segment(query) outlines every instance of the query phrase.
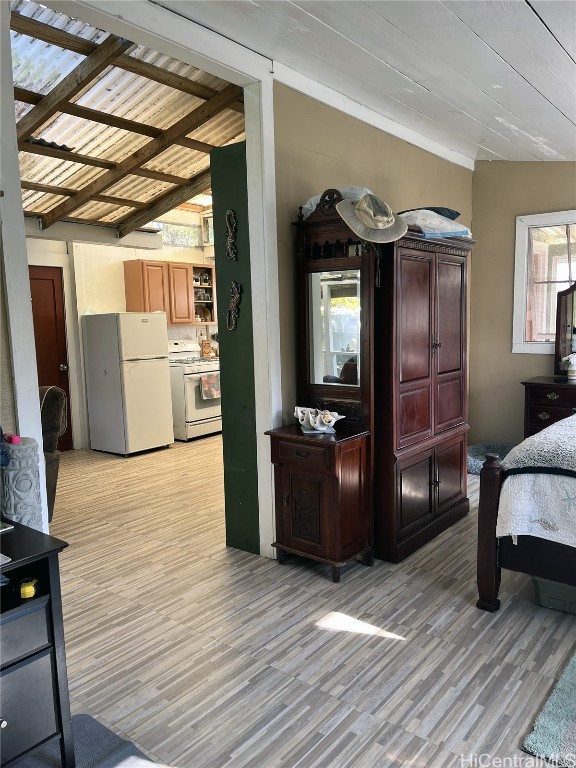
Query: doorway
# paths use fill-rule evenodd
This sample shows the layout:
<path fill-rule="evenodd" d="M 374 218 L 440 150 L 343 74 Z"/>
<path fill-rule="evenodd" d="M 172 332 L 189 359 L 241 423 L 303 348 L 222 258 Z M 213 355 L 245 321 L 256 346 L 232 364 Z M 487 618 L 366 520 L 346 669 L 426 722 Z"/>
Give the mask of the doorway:
<path fill-rule="evenodd" d="M 260 482 L 258 488 L 260 509 L 266 511 L 260 520 L 262 554 L 272 555 L 273 501 L 268 440 L 263 431 L 270 426 L 270 413 L 277 420 L 281 415 L 280 372 L 278 344 L 278 320 L 269 308 L 277 305 L 276 235 L 272 95 L 273 78 L 268 60 L 248 54 L 239 46 L 165 9 L 144 8 L 134 16 L 127 7 L 124 16 L 117 16 L 111 3 L 110 12 L 82 6 L 81 16 L 103 28 L 112 21 L 116 33 L 145 45 L 158 42 L 164 56 L 171 55 L 195 65 L 199 64 L 241 87 L 247 97 L 247 117 L 252 129 L 247 131 L 249 184 L 248 195 L 250 200 L 248 222 L 250 237 L 258 263 L 252 266 L 253 307 L 245 305 L 260 321 L 254 325 L 254 364 L 259 407 L 256 414 L 256 433 Z M 40 229 L 44 239 L 51 223 L 57 221 L 58 238 L 75 241 L 75 237 L 63 237 L 71 228 L 59 220 L 68 218 L 70 225 L 98 218 L 103 227 L 94 232 L 99 242 L 112 241 L 106 235 L 115 226 L 123 239 L 151 206 L 149 198 L 141 199 L 125 186 L 106 186 L 105 195 L 88 186 L 92 200 L 75 220 L 66 215 L 72 201 L 48 201 L 46 206 L 40 206 L 33 195 L 56 194 L 79 201 L 77 183 L 83 185 L 86 178 L 66 177 L 66 186 L 56 188 L 57 183 L 45 184 L 46 179 L 30 179 L 25 173 L 25 201 L 33 212 L 42 211 L 42 217 L 49 219 Z M 58 144 L 56 135 L 47 137 L 43 129 L 43 139 L 49 143 L 33 143 L 30 152 L 44 156 L 42 161 L 31 162 L 24 170 L 33 169 L 49 156 L 71 162 L 71 152 L 81 153 L 82 162 L 109 170 L 110 160 L 93 156 L 92 150 L 77 141 L 74 147 Z M 95 111 L 76 104 L 71 93 L 64 114 L 81 112 L 84 119 L 98 118 L 102 122 L 118 130 L 120 120 L 124 119 L 121 130 L 152 137 L 161 129 L 147 124 L 144 115 L 135 116 L 145 122 Z M 164 183 L 179 184 L 185 178 L 176 174 L 174 168 L 166 169 L 142 168 L 138 175 Z M 204 133 L 177 139 L 185 148 L 205 152 L 210 149 L 210 137 Z M 109 205 L 129 207 L 141 212 L 138 217 L 130 214 L 130 225 L 126 224 L 121 210 L 122 227 L 111 210 L 101 208 Z M 148 61 L 141 65 L 120 53 L 123 64 L 130 64 L 129 70 L 151 66 Z M 212 87 L 212 82 L 186 85 L 186 90 L 203 88 L 202 99 Z M 31 103 L 36 103 L 38 95 L 20 87 L 18 94 Z M 214 144 L 226 143 L 220 131 L 226 127 L 223 121 L 215 122 L 219 135 L 214 137 Z M 184 84 L 180 73 L 170 78 L 176 91 Z M 13 302 L 11 315 L 28 315 L 27 307 L 18 312 L 18 302 Z M 90 40 L 82 45 L 82 56 L 97 44 Z M 160 17 L 162 21 L 163 36 L 155 37 Z M 170 72 L 162 73 L 161 82 L 165 84 Z M 199 50 L 190 52 L 190 39 Z M 192 165 L 184 169 L 189 181 Z M 77 351 L 74 344 L 70 350 L 72 358 Z M 140 97 L 138 104 L 147 104 L 146 100 Z M 182 148 L 178 148 L 177 157 L 182 156 Z M 74 391 L 74 371 L 71 384 Z M 75 418 L 77 425 L 83 420 Z"/>
<path fill-rule="evenodd" d="M 29 266 L 30 284 L 38 377 L 38 386 L 57 386 L 66 392 L 66 429 L 59 439 L 57 448 L 61 451 L 72 450 L 72 424 L 70 406 L 69 368 L 66 338 L 63 275 L 60 267 Z"/>

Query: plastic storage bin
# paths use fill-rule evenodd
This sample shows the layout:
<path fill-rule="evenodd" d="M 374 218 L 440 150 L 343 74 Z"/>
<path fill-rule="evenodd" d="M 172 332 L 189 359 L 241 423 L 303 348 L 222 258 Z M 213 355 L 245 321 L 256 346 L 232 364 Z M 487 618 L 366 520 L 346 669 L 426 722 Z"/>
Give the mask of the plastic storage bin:
<path fill-rule="evenodd" d="M 535 601 L 541 606 L 558 610 L 568 613 L 576 614 L 576 587 L 571 586 L 544 579 L 533 577 L 535 592 Z"/>

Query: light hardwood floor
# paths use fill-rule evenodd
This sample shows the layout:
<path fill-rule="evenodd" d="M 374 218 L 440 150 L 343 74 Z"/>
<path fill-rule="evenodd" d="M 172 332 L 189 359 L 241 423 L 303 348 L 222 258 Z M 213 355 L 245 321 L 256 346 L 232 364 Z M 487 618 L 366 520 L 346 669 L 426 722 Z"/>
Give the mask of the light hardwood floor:
<path fill-rule="evenodd" d="M 87 450 L 63 454 L 51 533 L 71 543 L 61 557 L 67 657 L 73 712 L 89 712 L 159 762 L 180 768 L 326 768 L 474 766 L 474 756 L 520 757 L 519 747 L 549 691 L 575 648 L 576 617 L 535 606 L 529 577 L 505 572 L 501 591 L 502 609 L 493 615 L 475 609 L 475 513 L 399 565 L 377 561 L 372 569 L 355 563 L 343 569 L 341 584 L 334 584 L 325 565 L 289 558 L 285 565 L 225 547 L 220 435 L 195 442 L 125 459 Z M 317 626 L 323 618 L 334 612 L 383 630 L 377 635 Z M 474 507 L 477 503 L 477 477 L 469 484 Z"/>

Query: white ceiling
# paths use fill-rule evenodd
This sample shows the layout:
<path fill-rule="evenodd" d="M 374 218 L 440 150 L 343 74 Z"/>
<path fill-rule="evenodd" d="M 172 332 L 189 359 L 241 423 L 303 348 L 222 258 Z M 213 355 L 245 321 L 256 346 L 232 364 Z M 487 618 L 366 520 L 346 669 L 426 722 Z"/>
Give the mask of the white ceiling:
<path fill-rule="evenodd" d="M 328 0 L 231 0 L 154 0 L 161 5 L 345 95 L 394 122 L 472 160 L 557 161 L 576 160 L 576 0 L 343 0 L 336 2 Z"/>

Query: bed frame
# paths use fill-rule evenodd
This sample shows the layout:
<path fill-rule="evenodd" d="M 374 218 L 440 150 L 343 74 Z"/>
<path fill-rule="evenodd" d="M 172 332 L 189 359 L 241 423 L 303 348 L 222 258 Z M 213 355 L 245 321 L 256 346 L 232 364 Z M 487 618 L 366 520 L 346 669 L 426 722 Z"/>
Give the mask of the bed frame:
<path fill-rule="evenodd" d="M 479 598 L 476 604 L 478 608 L 492 612 L 497 611 L 501 605 L 498 596 L 502 568 L 523 573 L 576 587 L 576 548 L 532 536 L 517 536 L 517 544 L 514 544 L 511 537 L 496 538 L 496 527 L 499 497 L 503 479 L 503 470 L 496 454 L 487 454 L 480 476 L 480 496 L 478 518 L 477 580 Z"/>

